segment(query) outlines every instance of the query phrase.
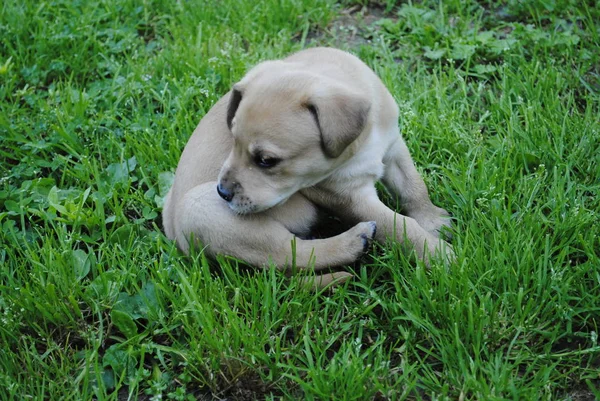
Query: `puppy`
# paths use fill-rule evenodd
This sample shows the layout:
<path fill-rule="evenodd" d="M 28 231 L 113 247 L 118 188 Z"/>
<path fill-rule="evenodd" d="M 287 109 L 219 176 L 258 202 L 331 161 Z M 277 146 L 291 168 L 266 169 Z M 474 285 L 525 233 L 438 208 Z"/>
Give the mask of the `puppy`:
<path fill-rule="evenodd" d="M 398 128 L 398 109 L 392 96 L 372 70 L 352 54 L 329 48 L 313 48 L 298 52 L 283 60 L 263 62 L 252 69 L 203 118 L 186 145 L 176 171 L 174 183 L 166 198 L 163 213 L 163 224 L 167 237 L 176 241 L 179 248 L 185 253 L 198 240 L 209 255 L 224 254 L 261 266 L 271 263 L 282 269 L 289 267 L 320 269 L 352 263 L 364 253 L 371 239 L 384 242 L 388 237 L 413 246 L 417 255 L 427 263 L 434 253 L 452 259 L 452 247 L 438 238 L 440 229 L 449 225 L 448 212 L 432 204 L 426 186 L 416 169 Z M 323 208 L 355 226 L 332 238 L 308 240 L 311 228 L 316 223 L 318 208 Z M 379 179 L 389 191 L 399 197 L 404 215 L 396 213 L 379 200 L 374 186 Z M 340 272 L 318 276 L 318 285 L 325 285 L 334 280 L 346 280 L 350 273 Z"/>

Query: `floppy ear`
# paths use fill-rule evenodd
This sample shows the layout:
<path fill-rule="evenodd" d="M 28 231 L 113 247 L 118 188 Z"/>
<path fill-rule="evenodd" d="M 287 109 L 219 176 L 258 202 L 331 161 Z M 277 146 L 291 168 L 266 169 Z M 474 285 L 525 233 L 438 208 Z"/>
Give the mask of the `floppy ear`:
<path fill-rule="evenodd" d="M 365 126 L 371 105 L 367 99 L 359 95 L 343 89 L 337 89 L 326 94 L 319 94 L 312 97 L 307 103 L 308 108 L 315 118 L 320 131 L 323 150 L 328 157 L 335 158 L 341 155 L 344 150 L 358 137 L 363 130 Z"/>
<path fill-rule="evenodd" d="M 236 113 L 240 103 L 242 99 L 242 92 L 240 87 L 236 84 L 232 88 L 229 100 L 227 112 L 227 125 L 231 131 L 232 125 L 232 121 Z"/>

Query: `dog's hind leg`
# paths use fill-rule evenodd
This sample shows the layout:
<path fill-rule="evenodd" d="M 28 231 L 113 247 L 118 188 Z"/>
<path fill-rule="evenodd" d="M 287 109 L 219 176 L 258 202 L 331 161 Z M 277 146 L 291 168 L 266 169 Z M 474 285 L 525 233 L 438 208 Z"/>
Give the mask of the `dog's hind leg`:
<path fill-rule="evenodd" d="M 236 215 L 217 194 L 215 181 L 196 186 L 186 193 L 177 206 L 174 227 L 175 238 L 180 249 L 187 253 L 191 245 L 189 241 L 197 241 L 206 246 L 206 252 L 211 255 L 221 254 L 235 257 L 257 266 L 263 266 L 271 262 L 281 269 L 295 266 L 301 269 L 314 267 L 315 270 L 352 263 L 365 252 L 375 233 L 375 222 L 363 222 L 334 237 L 314 240 L 305 240 L 297 238 L 282 222 L 278 221 L 267 213 L 244 215 Z"/>
<path fill-rule="evenodd" d="M 417 170 L 410 155 L 408 148 L 400 137 L 388 151 L 384 159 L 385 170 L 382 181 L 388 190 L 399 197 L 403 213 L 410 217 L 415 219 L 420 226 L 430 233 L 438 237 L 443 227 L 450 227 L 451 222 L 450 217 L 447 211 L 436 206 L 431 202 L 427 188 L 421 176 Z"/>

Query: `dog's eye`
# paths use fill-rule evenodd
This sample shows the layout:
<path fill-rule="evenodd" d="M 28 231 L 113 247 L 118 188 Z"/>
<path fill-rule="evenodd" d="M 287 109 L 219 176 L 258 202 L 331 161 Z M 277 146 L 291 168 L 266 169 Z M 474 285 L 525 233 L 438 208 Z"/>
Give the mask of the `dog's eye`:
<path fill-rule="evenodd" d="M 280 162 L 280 159 L 272 157 L 264 156 L 259 154 L 254 157 L 254 161 L 256 165 L 262 168 L 269 168 L 273 167 Z"/>

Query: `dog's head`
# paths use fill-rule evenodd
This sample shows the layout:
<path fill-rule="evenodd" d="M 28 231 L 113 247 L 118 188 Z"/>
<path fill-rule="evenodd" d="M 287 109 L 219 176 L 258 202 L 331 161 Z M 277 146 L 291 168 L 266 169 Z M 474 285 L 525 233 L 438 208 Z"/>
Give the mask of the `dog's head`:
<path fill-rule="evenodd" d="M 290 69 L 289 63 L 277 61 L 263 63 L 251 70 L 230 92 L 227 116 L 227 123 L 233 135 L 234 143 L 232 150 L 220 172 L 217 190 L 235 212 L 243 214 L 260 212 L 284 202 L 297 191 L 314 185 L 323 180 L 352 154 L 351 145 L 367 127 L 370 103 L 365 97 L 352 91 L 340 83 L 301 71 Z"/>

